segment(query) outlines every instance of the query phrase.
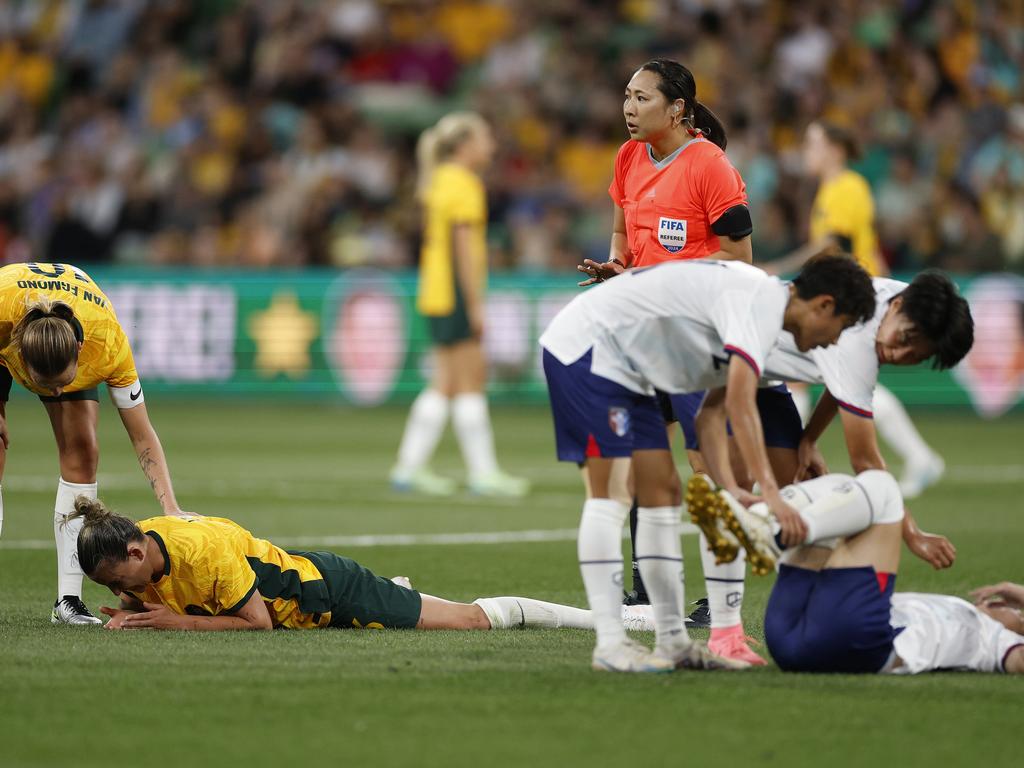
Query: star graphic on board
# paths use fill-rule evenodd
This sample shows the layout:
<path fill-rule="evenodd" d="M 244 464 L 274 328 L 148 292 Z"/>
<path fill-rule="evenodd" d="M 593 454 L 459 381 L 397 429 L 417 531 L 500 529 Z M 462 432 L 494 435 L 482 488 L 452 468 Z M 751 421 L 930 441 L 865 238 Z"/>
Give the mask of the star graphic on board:
<path fill-rule="evenodd" d="M 279 292 L 274 294 L 269 307 L 265 311 L 253 313 L 248 324 L 249 332 L 257 346 L 255 365 L 262 375 L 268 376 L 283 372 L 292 378 L 298 378 L 307 373 L 311 365 L 309 347 L 318 334 L 318 324 L 315 314 L 301 310 L 295 293 Z"/>

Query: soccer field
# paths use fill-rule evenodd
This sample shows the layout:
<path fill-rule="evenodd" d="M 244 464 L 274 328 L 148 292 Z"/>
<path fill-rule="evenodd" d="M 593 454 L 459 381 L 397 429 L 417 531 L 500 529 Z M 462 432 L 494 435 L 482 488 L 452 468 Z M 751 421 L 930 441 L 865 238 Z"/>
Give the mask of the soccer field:
<path fill-rule="evenodd" d="M 3 485 L 5 516 L 0 559 L 0 766 L 381 764 L 386 765 L 694 765 L 739 762 L 745 765 L 919 765 L 1018 764 L 1022 681 L 993 675 L 937 674 L 914 678 L 783 675 L 775 667 L 745 673 L 679 673 L 667 676 L 616 676 L 589 671 L 592 635 L 581 631 L 443 632 L 335 631 L 246 634 L 120 633 L 50 626 L 55 564 L 51 522 L 57 474 L 55 449 L 43 408 L 24 397 L 9 405 L 11 444 Z M 504 466 L 535 481 L 534 493 L 524 501 L 488 501 L 466 495 L 439 501 L 393 494 L 385 481 L 402 428 L 404 411 L 268 404 L 168 403 L 153 399 L 150 412 L 169 455 L 179 501 L 193 512 L 231 517 L 257 534 L 288 546 L 341 550 L 383 575 L 409 575 L 420 590 L 456 600 L 511 593 L 584 606 L 571 531 L 578 521 L 582 487 L 575 467 L 555 463 L 549 417 L 544 409 L 495 410 L 495 429 Z M 955 411 L 918 415 L 920 429 L 947 459 L 948 477 L 911 506 L 922 527 L 950 535 L 960 554 L 952 570 L 937 574 L 907 554 L 896 588 L 964 594 L 970 587 L 1006 578 L 1021 580 L 1024 417 L 987 423 Z M 159 512 L 112 407 L 102 404 L 100 495 L 123 514 L 141 518 Z M 748 631 L 758 637 L 770 579 L 751 579 L 745 613 Z M 704 595 L 694 536 L 686 536 L 687 598 Z M 461 465 L 454 442 L 446 438 L 435 468 L 459 476 Z M 835 429 L 825 447 L 833 470 L 847 469 Z M 84 598 L 94 610 L 113 598 L 88 582 Z"/>

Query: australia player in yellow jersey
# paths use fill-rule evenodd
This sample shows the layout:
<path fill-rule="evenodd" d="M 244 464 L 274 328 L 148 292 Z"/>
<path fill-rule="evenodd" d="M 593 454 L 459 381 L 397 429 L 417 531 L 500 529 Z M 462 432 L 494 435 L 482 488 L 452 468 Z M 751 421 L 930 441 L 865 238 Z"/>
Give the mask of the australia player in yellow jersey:
<path fill-rule="evenodd" d="M 418 146 L 419 198 L 423 206 L 425 230 L 420 264 L 417 309 L 425 319 L 431 342 L 434 368 L 432 380 L 413 404 L 390 480 L 395 489 L 445 496 L 455 491 L 454 481 L 431 472 L 429 461 L 450 416 L 467 468 L 469 489 L 482 495 L 521 496 L 528 491 L 528 481 L 505 474 L 497 464 L 486 397 L 486 364 L 482 342 L 487 274 L 486 197 L 481 175 L 490 164 L 496 145 L 488 124 L 475 113 L 452 113 L 423 133 Z"/>
<path fill-rule="evenodd" d="M 135 450 L 144 473 L 166 515 L 180 514 L 161 443 L 148 417 L 145 401 L 129 342 L 106 295 L 85 272 L 69 264 L 29 263 L 0 267 L 0 479 L 4 468 L 9 442 L 6 406 L 13 380 L 40 397 L 47 412 L 57 444 L 60 470 L 54 512 L 54 527 L 58 564 L 58 590 L 51 617 L 54 624 L 100 624 L 81 601 L 83 575 L 77 559 L 76 542 L 80 523 L 65 524 L 77 495 L 96 497 L 98 456 L 97 426 L 99 405 L 98 384 L 105 383 Z"/>
<path fill-rule="evenodd" d="M 481 598 L 470 604 L 447 601 L 378 576 L 351 559 L 329 552 L 287 552 L 226 518 L 187 516 L 154 517 L 140 522 L 112 513 L 98 500 L 79 495 L 69 518 L 82 526 L 77 543 L 78 557 L 87 575 L 122 599 L 119 608 L 104 607 L 110 629 L 152 628 L 157 629 L 206 630 L 358 628 L 487 630 L 532 627 L 593 629 L 590 611 L 522 597 Z M 630 629 L 654 628 L 643 607 L 623 607 L 623 622 Z"/>
<path fill-rule="evenodd" d="M 811 211 L 808 243 L 782 259 L 768 265 L 773 272 L 797 270 L 812 254 L 830 246 L 837 246 L 854 257 L 873 277 L 887 275 L 888 269 L 880 254 L 874 226 L 874 205 L 869 184 L 863 176 L 849 168 L 848 164 L 859 157 L 858 137 L 843 127 L 824 121 L 814 121 L 806 129 L 803 151 L 804 171 L 820 182 Z M 905 409 L 893 393 L 882 385 L 877 385 L 873 404 L 874 422 L 886 443 L 896 451 L 904 465 L 900 485 L 904 498 L 914 498 L 940 479 L 944 471 L 944 461 L 924 440 L 911 421 Z M 795 387 L 792 394 L 805 417 L 810 409 L 806 388 Z M 875 441 L 872 426 L 870 443 Z"/>

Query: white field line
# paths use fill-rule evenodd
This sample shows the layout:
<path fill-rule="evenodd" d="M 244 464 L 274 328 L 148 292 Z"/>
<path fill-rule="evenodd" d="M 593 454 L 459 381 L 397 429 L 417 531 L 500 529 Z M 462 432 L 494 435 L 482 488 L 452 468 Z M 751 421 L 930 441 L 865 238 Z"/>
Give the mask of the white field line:
<path fill-rule="evenodd" d="M 577 529 L 537 529 L 533 530 L 423 534 L 397 534 L 330 536 L 269 537 L 277 546 L 310 548 L 319 547 L 353 548 L 387 546 L 466 545 L 574 541 L 577 537 Z M 53 540 L 26 539 L 7 541 L 0 540 L 0 550 L 47 550 L 55 548 Z M 691 524 L 685 523 L 680 526 L 682 535 L 695 535 L 699 530 Z M 628 537 L 628 532 L 624 532 L 623 538 Z"/>
<path fill-rule="evenodd" d="M 360 488 L 345 488 L 345 500 L 351 500 L 351 491 L 365 491 L 375 499 L 386 497 L 412 504 L 427 503 L 436 504 L 440 499 L 394 493 L 387 488 L 384 476 L 376 478 L 364 471 L 353 473 L 341 469 L 321 478 L 297 479 L 273 479 L 258 475 L 198 482 L 175 478 L 175 487 L 178 492 L 226 497 L 235 495 L 287 497 L 298 500 L 338 500 L 337 481 L 359 482 Z M 1024 482 L 1024 464 L 965 466 L 949 466 L 939 485 L 946 484 L 960 485 L 981 483 L 1008 484 Z M 56 491 L 57 475 L 7 473 L 2 480 L 5 490 L 46 493 Z M 141 473 L 100 473 L 97 480 L 100 490 L 116 491 L 145 490 L 145 480 Z M 445 504 L 521 504 L 521 499 L 484 499 L 466 494 L 443 498 Z M 576 490 L 539 492 L 527 497 L 527 501 L 578 499 L 580 495 Z M 535 481 L 568 477 L 565 472 L 556 474 L 542 470 L 529 473 Z M 319 484 L 326 484 L 321 491 L 315 487 Z"/>

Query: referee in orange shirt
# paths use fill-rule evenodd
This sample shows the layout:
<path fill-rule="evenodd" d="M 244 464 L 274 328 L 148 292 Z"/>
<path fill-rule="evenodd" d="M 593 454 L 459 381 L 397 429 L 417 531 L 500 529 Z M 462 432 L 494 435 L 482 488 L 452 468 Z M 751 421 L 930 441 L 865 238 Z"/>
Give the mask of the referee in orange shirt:
<path fill-rule="evenodd" d="M 600 263 L 587 259 L 578 269 L 587 275 L 581 286 L 609 279 L 629 268 L 646 267 L 670 260 L 710 258 L 752 261 L 751 237 L 752 223 L 743 180 L 724 153 L 728 137 L 720 120 L 696 98 L 694 75 L 683 64 L 667 59 L 655 59 L 638 68 L 626 86 L 623 112 L 630 138 L 618 151 L 609 193 L 615 203 L 613 231 L 608 261 Z M 702 471 L 704 466 L 698 451 L 693 423 L 704 393 L 662 398 L 668 421 L 679 419 L 686 437 L 688 459 L 694 471 Z M 610 485 L 613 496 L 628 498 L 629 460 L 614 461 Z M 635 558 L 633 562 L 634 599 L 647 602 Z M 631 529 L 635 540 L 638 507 L 632 504 Z M 745 646 L 727 654 L 746 657 Z M 724 599 L 732 585 L 721 585 Z M 780 392 L 765 393 L 780 398 Z"/>

